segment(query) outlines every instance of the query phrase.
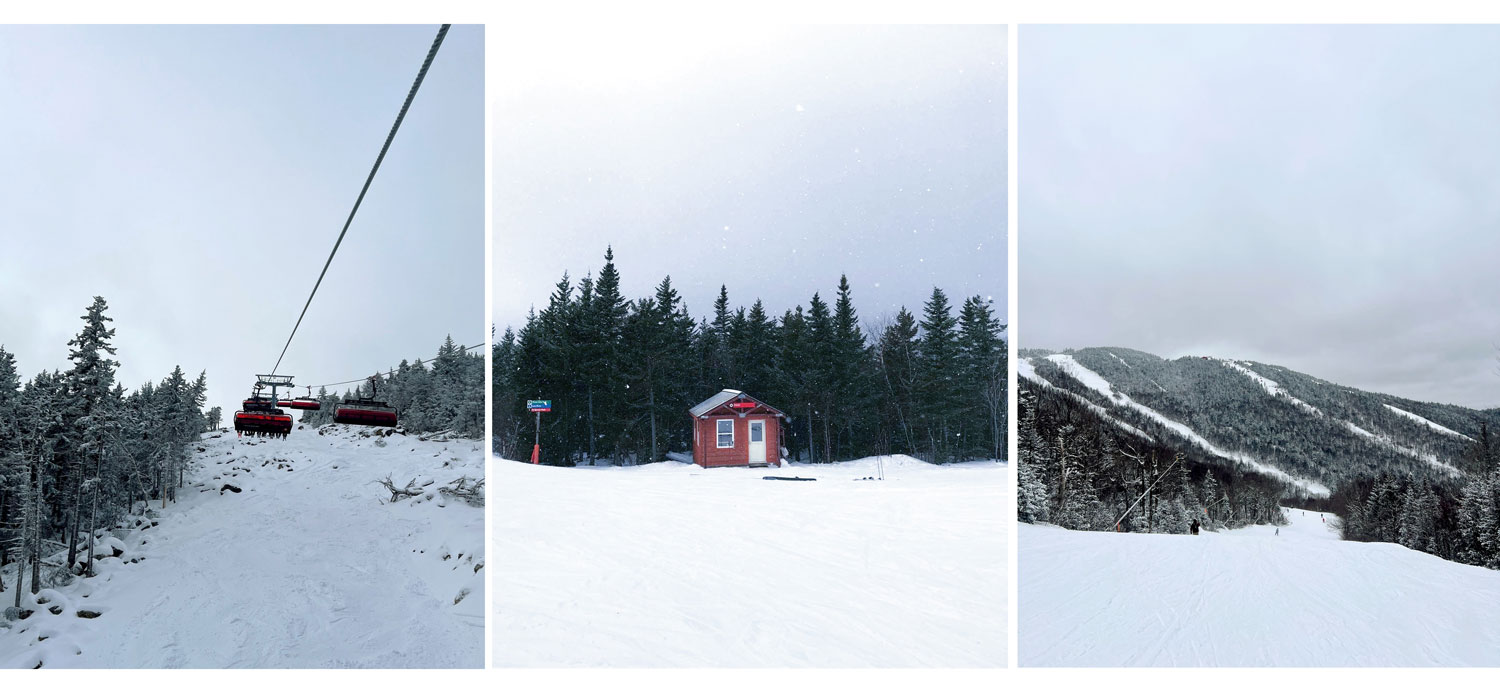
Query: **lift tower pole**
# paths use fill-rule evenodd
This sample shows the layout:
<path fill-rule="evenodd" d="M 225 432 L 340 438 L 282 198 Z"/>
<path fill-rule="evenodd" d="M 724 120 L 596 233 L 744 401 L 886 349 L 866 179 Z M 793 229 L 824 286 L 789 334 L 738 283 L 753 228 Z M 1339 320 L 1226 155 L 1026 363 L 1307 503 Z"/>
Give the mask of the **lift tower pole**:
<path fill-rule="evenodd" d="M 277 387 L 293 388 L 292 380 L 294 375 L 261 374 L 257 376 L 257 387 L 267 387 L 271 389 L 272 406 L 276 407 L 278 400 Z"/>

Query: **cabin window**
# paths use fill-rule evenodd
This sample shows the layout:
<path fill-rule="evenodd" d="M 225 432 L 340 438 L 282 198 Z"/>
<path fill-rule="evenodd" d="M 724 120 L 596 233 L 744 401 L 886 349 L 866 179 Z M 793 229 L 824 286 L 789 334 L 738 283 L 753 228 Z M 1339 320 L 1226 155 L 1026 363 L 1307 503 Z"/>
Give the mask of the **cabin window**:
<path fill-rule="evenodd" d="M 752 424 L 749 428 L 751 442 L 763 442 L 764 424 Z"/>
<path fill-rule="evenodd" d="M 731 419 L 716 420 L 717 438 L 717 448 L 731 448 L 734 446 L 733 437 L 733 427 L 734 421 Z"/>

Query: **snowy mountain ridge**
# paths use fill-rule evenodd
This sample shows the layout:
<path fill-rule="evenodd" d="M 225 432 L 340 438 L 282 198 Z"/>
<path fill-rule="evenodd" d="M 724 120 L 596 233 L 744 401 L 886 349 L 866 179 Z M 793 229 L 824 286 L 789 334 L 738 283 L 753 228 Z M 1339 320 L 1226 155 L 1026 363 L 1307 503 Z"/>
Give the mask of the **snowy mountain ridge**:
<path fill-rule="evenodd" d="M 1059 352 L 1023 348 L 1017 365 L 1022 384 L 1065 392 L 1107 421 L 1136 435 L 1173 442 L 1229 464 L 1283 481 L 1312 496 L 1324 496 L 1345 481 L 1390 470 L 1438 480 L 1458 477 L 1469 445 L 1482 434 L 1483 425 L 1500 423 L 1500 411 L 1479 411 L 1451 405 L 1420 402 L 1338 385 L 1276 365 L 1199 355 L 1167 360 L 1144 352 L 1122 348 L 1089 348 Z"/>

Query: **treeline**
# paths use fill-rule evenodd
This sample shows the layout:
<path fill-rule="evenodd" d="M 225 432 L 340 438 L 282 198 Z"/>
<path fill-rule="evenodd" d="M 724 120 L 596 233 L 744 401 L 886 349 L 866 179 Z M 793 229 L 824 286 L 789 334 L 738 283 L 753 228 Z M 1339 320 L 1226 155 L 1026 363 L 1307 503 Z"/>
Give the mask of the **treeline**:
<path fill-rule="evenodd" d="M 1018 401 L 1018 519 L 1030 523 L 1045 522 L 1077 530 L 1119 530 L 1133 532 L 1188 533 L 1194 520 L 1207 529 L 1231 528 L 1254 524 L 1285 524 L 1277 500 L 1283 487 L 1269 479 L 1191 460 L 1182 450 L 1139 437 L 1104 419 L 1067 394 L 1023 380 Z"/>
<path fill-rule="evenodd" d="M 541 312 L 533 310 L 518 332 L 508 327 L 493 348 L 494 451 L 505 458 L 529 457 L 533 420 L 525 411 L 526 398 L 551 399 L 553 412 L 542 414 L 541 442 L 544 462 L 555 464 L 653 462 L 671 451 L 690 451 L 691 427 L 687 409 L 726 387 L 744 391 L 787 413 L 793 420 L 783 429 L 782 446 L 798 461 L 831 462 L 876 454 L 905 453 L 935 462 L 1000 457 L 1005 444 L 1005 339 L 991 303 L 976 295 L 965 300 L 955 313 L 944 292 L 935 288 L 919 319 L 903 307 L 888 323 L 861 326 L 848 280 L 842 276 L 832 304 L 815 292 L 808 304 L 772 316 L 757 298 L 749 308 L 732 306 L 723 286 L 711 314 L 695 320 L 666 276 L 652 295 L 628 301 L 620 292 L 620 277 L 609 249 L 597 278 L 587 276 L 575 283 L 564 273 Z"/>
<path fill-rule="evenodd" d="M 126 515 L 143 511 L 147 502 L 175 500 L 196 440 L 210 426 L 201 408 L 207 387 L 204 373 L 189 381 L 179 366 L 158 384 L 147 383 L 129 394 L 115 379 L 117 366 L 105 300 L 97 296 L 82 318 L 86 326 L 68 343 L 71 366 L 65 371 L 41 372 L 22 386 L 14 357 L 0 347 L 0 567 L 14 566 L 15 607 L 20 605 L 20 592 L 29 572 L 30 592 L 80 574 L 91 574 L 95 535 Z M 66 559 L 51 563 L 51 556 L 66 549 Z M 0 591 L 8 586 L 0 577 Z"/>
<path fill-rule="evenodd" d="M 1458 482 L 1438 482 L 1401 475 L 1384 474 L 1343 487 L 1330 498 L 1329 508 L 1340 515 L 1344 540 L 1395 543 L 1453 561 L 1500 570 L 1500 457 L 1491 440 L 1486 423 L 1460 465 L 1475 469 Z"/>
<path fill-rule="evenodd" d="M 331 394 L 321 386 L 316 397 L 321 405 L 318 411 L 304 410 L 298 422 L 311 426 L 333 423 L 334 407 L 344 398 L 377 398 L 396 408 L 400 426 L 409 432 L 420 433 L 447 431 L 461 437 L 478 438 L 484 435 L 484 360 L 482 351 L 471 353 L 448 336 L 431 360 L 404 361 L 383 375 L 377 375 L 373 387 L 368 381 L 342 395 Z"/>

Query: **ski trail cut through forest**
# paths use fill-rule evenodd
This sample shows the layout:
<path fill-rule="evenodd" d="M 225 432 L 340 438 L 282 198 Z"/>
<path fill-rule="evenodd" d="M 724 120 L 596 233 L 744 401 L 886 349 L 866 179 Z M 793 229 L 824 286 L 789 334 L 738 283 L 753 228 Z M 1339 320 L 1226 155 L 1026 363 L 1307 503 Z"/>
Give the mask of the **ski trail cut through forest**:
<path fill-rule="evenodd" d="M 123 536 L 122 555 L 98 560 L 99 575 L 42 593 L 49 603 L 0 633 L 0 666 L 136 668 L 479 667 L 483 665 L 484 509 L 435 490 L 460 476 L 483 477 L 483 456 L 479 440 L 428 441 L 333 425 L 321 429 L 299 429 L 286 439 L 237 439 L 232 432 L 208 433 L 193 461 L 200 466 L 174 505 L 153 504 L 155 525 Z M 397 483 L 432 481 L 425 494 L 394 503 L 378 481 L 390 474 Z"/>
<path fill-rule="evenodd" d="M 1045 358 L 1056 364 L 1071 377 L 1113 403 L 1137 411 L 1192 443 L 1214 455 L 1237 463 L 1248 470 L 1272 477 L 1296 486 L 1312 496 L 1327 497 L 1331 490 L 1321 483 L 1293 475 L 1241 452 L 1225 450 L 1212 443 L 1185 424 L 1171 419 L 1155 410 L 1136 401 L 1126 394 L 1116 390 L 1105 378 L 1084 366 L 1069 354 L 1053 354 Z"/>
<path fill-rule="evenodd" d="M 1500 666 L 1500 572 L 1451 562 L 1393 544 L 1341 541 L 1330 514 L 1284 508 L 1290 526 L 1264 525 L 1198 536 L 1072 531 L 1048 525 L 1019 524 L 1019 653 L 1022 666 Z"/>

